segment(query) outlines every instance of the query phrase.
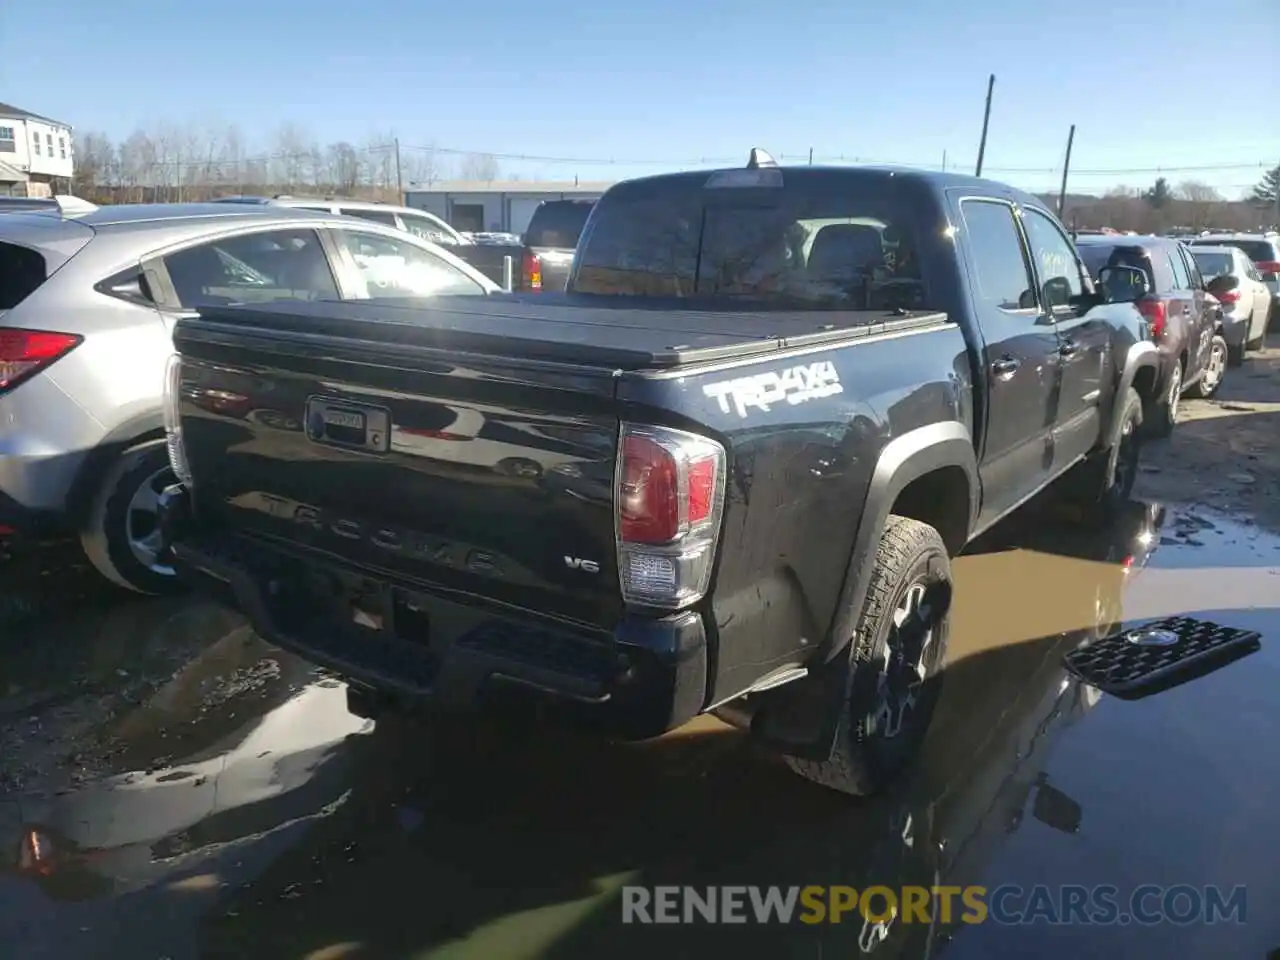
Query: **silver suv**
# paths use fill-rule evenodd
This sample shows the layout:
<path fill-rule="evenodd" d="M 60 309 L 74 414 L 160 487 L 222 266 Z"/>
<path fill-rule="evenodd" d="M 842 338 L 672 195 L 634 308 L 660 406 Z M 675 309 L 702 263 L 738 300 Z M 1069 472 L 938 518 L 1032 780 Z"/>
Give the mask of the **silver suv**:
<path fill-rule="evenodd" d="M 73 216 L 60 211 L 5 214 L 0 220 L 0 536 L 76 533 L 94 567 L 117 584 L 145 593 L 164 593 L 175 586 L 173 572 L 158 555 L 157 496 L 170 477 L 164 438 L 161 395 L 173 324 L 203 304 L 290 299 L 348 299 L 490 294 L 499 290 L 490 280 L 442 248 L 391 227 L 313 211 L 258 204 L 111 205 Z"/>

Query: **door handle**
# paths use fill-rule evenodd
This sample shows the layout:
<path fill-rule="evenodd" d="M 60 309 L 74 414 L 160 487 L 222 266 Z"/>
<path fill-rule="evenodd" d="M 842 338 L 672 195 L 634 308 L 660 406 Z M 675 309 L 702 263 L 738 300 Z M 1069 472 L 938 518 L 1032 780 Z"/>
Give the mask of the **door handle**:
<path fill-rule="evenodd" d="M 1006 379 L 1011 378 L 1020 366 L 1021 361 L 1013 357 L 1007 356 L 995 361 L 991 365 L 991 371 L 997 378 Z"/>
<path fill-rule="evenodd" d="M 1059 355 L 1064 358 L 1068 358 L 1077 355 L 1081 348 L 1074 340 L 1065 340 L 1059 348 Z"/>
<path fill-rule="evenodd" d="M 1182 313 L 1184 316 L 1188 316 L 1192 315 L 1192 309 L 1188 306 L 1184 306 Z"/>

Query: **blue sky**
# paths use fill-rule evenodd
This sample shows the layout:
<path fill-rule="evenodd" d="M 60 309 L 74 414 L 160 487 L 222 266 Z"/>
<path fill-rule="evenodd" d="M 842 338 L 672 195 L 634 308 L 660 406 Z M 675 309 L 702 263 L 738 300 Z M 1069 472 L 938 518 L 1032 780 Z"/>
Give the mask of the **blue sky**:
<path fill-rule="evenodd" d="M 551 0 L 520 4 L 313 0 L 176 3 L 171 0 L 66 0 L 55 7 L 10 2 L 0 14 L 0 100 L 117 137 L 161 121 L 240 127 L 255 152 L 270 153 L 279 124 L 291 120 L 321 142 L 366 139 L 372 132 L 394 130 L 404 144 L 574 161 L 502 159 L 501 170 L 525 177 L 603 179 L 739 160 L 756 144 L 783 158 L 850 159 L 937 165 L 973 170 L 988 73 L 997 78 L 985 173 L 1027 188 L 1057 188 L 1069 124 L 1077 123 L 1071 188 L 1095 193 L 1119 183 L 1147 187 L 1163 168 L 1171 181 L 1203 180 L 1234 196 L 1280 160 L 1280 0 L 1218 0 L 1214 3 L 1082 0 L 1037 5 L 1007 0 L 788 3 L 766 0 L 590 4 Z"/>

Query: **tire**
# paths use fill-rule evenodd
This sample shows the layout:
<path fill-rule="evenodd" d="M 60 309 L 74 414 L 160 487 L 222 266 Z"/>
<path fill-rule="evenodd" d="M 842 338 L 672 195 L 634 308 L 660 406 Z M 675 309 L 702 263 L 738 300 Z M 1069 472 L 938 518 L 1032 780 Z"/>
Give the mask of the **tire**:
<path fill-rule="evenodd" d="M 1169 437 L 1173 431 L 1182 394 L 1183 372 L 1182 364 L 1180 360 L 1174 367 L 1170 375 L 1170 380 L 1160 398 L 1148 405 L 1144 418 L 1145 427 L 1148 434 L 1153 437 L 1162 438 Z"/>
<path fill-rule="evenodd" d="M 1137 476 L 1142 444 L 1143 403 L 1136 389 L 1129 387 L 1119 412 L 1118 431 L 1115 441 L 1105 450 L 1096 452 L 1063 478 L 1064 498 L 1092 513 L 1101 524 L 1109 524 L 1118 516 L 1130 500 Z"/>
<path fill-rule="evenodd" d="M 1210 356 L 1200 378 L 1190 391 L 1192 397 L 1207 399 L 1213 397 L 1221 387 L 1227 369 L 1229 350 L 1226 340 L 1221 334 L 1215 334 L 1211 342 Z"/>
<path fill-rule="evenodd" d="M 147 500 L 144 491 L 149 490 L 156 494 L 166 485 L 175 482 L 170 470 L 165 440 L 152 440 L 125 450 L 109 471 L 92 504 L 86 524 L 81 533 L 82 547 L 89 560 L 99 573 L 118 586 L 143 594 L 162 595 L 180 592 L 180 582 L 172 569 L 157 561 L 149 564 L 131 543 L 131 533 L 135 541 L 141 541 L 147 512 L 136 508 Z"/>
<path fill-rule="evenodd" d="M 852 661 L 831 756 L 822 762 L 786 756 L 787 765 L 806 779 L 846 794 L 864 796 L 877 793 L 916 758 L 936 706 L 950 623 L 951 573 L 947 548 L 937 531 L 923 522 L 891 515 L 881 536 L 868 594 L 848 654 Z M 900 631 L 894 617 L 899 611 L 924 610 L 929 626 L 919 658 L 910 655 L 919 665 L 914 675 L 893 652 L 899 636 L 909 643 L 920 634 Z M 887 676 L 894 671 L 915 704 L 909 709 L 902 705 L 895 711 L 881 700 Z"/>

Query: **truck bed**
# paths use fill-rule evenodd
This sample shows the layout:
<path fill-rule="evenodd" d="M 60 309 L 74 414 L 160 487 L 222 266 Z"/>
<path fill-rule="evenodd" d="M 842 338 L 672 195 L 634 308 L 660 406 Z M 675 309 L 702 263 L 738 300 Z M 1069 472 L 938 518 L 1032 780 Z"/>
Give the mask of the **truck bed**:
<path fill-rule="evenodd" d="M 281 337 L 295 341 L 299 335 L 321 342 L 336 338 L 349 346 L 353 341 L 432 352 L 449 351 L 628 370 L 659 369 L 712 361 L 760 356 L 790 348 L 847 341 L 852 338 L 937 324 L 946 314 L 875 311 L 834 311 L 754 312 L 737 309 L 689 309 L 679 300 L 598 297 L 569 294 L 546 294 L 537 296 L 443 297 L 433 299 L 307 302 L 304 307 L 290 301 L 201 308 L 202 323 L 184 334 L 204 340 L 217 340 L 219 327 L 231 327 L 237 336 Z"/>

